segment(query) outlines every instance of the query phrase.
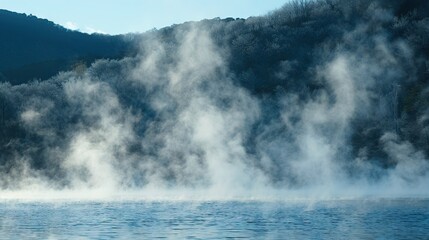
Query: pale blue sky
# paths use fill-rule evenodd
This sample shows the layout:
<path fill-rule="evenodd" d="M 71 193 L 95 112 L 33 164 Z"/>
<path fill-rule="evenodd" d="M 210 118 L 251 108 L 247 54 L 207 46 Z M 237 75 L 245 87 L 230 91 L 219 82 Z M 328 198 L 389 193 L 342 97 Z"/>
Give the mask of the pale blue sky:
<path fill-rule="evenodd" d="M 110 34 L 116 34 L 132 32 L 142 32 L 154 28 L 160 28 L 177 23 L 194 20 L 208 19 L 216 17 L 239 17 L 246 18 L 250 16 L 256 16 L 265 14 L 282 6 L 287 0 L 114 0 L 6 0 L 0 0 L 0 8 L 22 13 L 32 14 L 38 17 L 48 19 L 58 24 L 83 31 L 88 32 L 98 31 Z"/>

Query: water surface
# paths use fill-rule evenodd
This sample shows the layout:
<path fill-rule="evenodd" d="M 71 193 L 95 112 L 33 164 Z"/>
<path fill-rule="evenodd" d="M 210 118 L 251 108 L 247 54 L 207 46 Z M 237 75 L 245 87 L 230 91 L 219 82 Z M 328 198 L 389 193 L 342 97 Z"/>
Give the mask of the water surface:
<path fill-rule="evenodd" d="M 374 200 L 328 201 L 315 202 L 309 201 L 268 202 L 114 202 L 30 203 L 8 201 L 0 203 L 0 239 L 151 239 L 156 238 L 179 239 L 211 239 L 228 238 L 237 239 L 241 238 L 262 239 L 429 239 L 429 200 L 407 200 Z"/>

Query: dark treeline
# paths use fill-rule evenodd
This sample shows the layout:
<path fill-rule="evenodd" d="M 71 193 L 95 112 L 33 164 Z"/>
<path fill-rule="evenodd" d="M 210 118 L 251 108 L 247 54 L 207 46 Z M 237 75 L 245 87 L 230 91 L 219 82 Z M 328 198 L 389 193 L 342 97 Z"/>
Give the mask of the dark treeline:
<path fill-rule="evenodd" d="M 127 148 L 113 153 L 117 157 L 132 156 L 126 165 L 133 166 L 152 158 L 165 168 L 174 161 L 179 165 L 186 161 L 187 152 L 176 150 L 175 161 L 155 152 L 158 146 L 166 146 L 165 139 L 140 140 L 166 129 L 167 123 L 158 128 L 154 126 L 177 113 L 181 103 L 172 96 L 167 107 L 160 111 L 150 104 L 162 87 L 162 79 L 170 78 L 171 67 L 180 65 L 175 56 L 181 54 L 184 39 L 182 32 L 195 27 L 202 28 L 209 33 L 217 53 L 224 58 L 225 66 L 210 73 L 209 81 L 199 86 L 207 95 L 214 94 L 211 81 L 217 81 L 219 77 L 230 79 L 232 86 L 246 89 L 252 98 L 258 99 L 261 106 L 261 117 L 246 130 L 245 151 L 253 160 L 248 164 L 265 172 L 275 185 L 306 184 L 301 178 L 290 170 L 287 158 L 282 152 L 296 152 L 299 147 L 299 135 L 308 128 L 303 123 L 307 117 L 299 111 L 326 100 L 327 109 L 333 109 L 334 114 L 348 114 L 348 110 L 342 110 L 343 92 L 350 88 L 355 95 L 353 99 L 353 113 L 344 117 L 347 127 L 340 121 L 321 120 L 312 127 L 328 142 L 340 141 L 329 146 L 336 151 L 331 157 L 351 176 L 362 174 L 377 179 L 384 170 L 393 168 L 405 158 L 429 158 L 429 2 L 422 0 L 373 1 L 365 0 L 295 0 L 264 16 L 245 19 L 213 19 L 176 25 L 134 36 L 133 43 L 138 42 L 142 45 L 140 52 L 124 53 L 137 47 L 119 37 L 83 34 L 64 30 L 49 22 L 10 13 L 0 13 L 1 49 L 0 69 L 4 82 L 0 86 L 0 171 L 3 177 L 3 187 L 10 187 L 23 167 L 16 162 L 27 162 L 29 168 L 63 185 L 70 184 L 63 163 L 76 132 L 102 128 L 104 114 L 92 114 L 97 105 L 106 107 L 110 113 L 124 115 L 113 121 L 126 121 L 128 114 L 141 117 L 130 127 L 137 138 L 125 140 Z M 156 74 L 145 74 L 144 69 L 140 81 L 148 82 L 150 78 L 158 79 L 160 85 L 136 85 L 135 69 L 145 67 L 143 59 L 150 59 L 158 49 L 154 41 L 162 45 L 162 62 L 158 62 Z M 135 56 L 118 60 L 100 60 L 88 68 L 62 73 L 49 79 L 42 78 L 53 76 L 66 63 L 77 60 L 91 61 L 97 58 L 118 58 L 126 55 Z M 96 82 L 102 96 L 70 94 L 70 85 L 88 78 Z M 351 79 L 344 89 L 336 87 L 329 78 L 329 71 L 343 74 L 342 63 L 346 72 L 343 77 Z M 162 172 L 165 178 L 191 185 L 192 180 L 182 181 L 176 168 Z M 225 93 L 215 97 L 219 108 L 229 109 L 232 97 Z M 113 94 L 123 109 L 112 103 L 107 106 L 103 97 Z M 38 75 L 38 63 L 56 71 Z M 26 76 L 15 80 L 10 69 L 26 72 Z M 202 151 L 197 147 L 188 151 L 204 159 Z M 131 178 L 136 181 L 150 181 L 137 174 Z M 268 168 L 262 161 L 265 157 L 273 160 Z M 394 152 L 395 145 L 403 155 Z M 362 162 L 372 167 L 361 168 Z M 288 124 L 279 124 L 286 117 Z"/>
<path fill-rule="evenodd" d="M 123 36 L 111 36 L 99 34 L 87 34 L 66 29 L 47 20 L 41 19 L 34 16 L 11 12 L 4 10 L 0 10 L 0 30 L 1 34 L 0 47 L 0 81 L 7 81 L 13 84 L 17 84 L 26 82 L 36 79 L 46 79 L 55 75 L 60 71 L 70 70 L 77 65 L 82 64 L 88 65 L 96 59 L 105 58 L 121 58 L 128 54 L 131 54 L 130 42 L 126 40 Z"/>

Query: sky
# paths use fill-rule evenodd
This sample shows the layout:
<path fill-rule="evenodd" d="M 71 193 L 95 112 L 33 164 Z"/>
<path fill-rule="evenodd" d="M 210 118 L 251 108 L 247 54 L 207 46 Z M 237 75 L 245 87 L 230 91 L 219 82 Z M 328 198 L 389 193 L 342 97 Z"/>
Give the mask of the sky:
<path fill-rule="evenodd" d="M 71 29 L 91 33 L 96 32 L 110 34 L 120 34 L 134 32 L 143 32 L 155 28 L 160 28 L 189 21 L 193 21 L 218 17 L 224 18 L 229 17 L 235 17 L 246 18 L 250 16 L 256 16 L 263 15 L 280 7 L 289 0 L 114 0 L 10 0 L 0 0 L 0 9 L 5 9 L 16 12 L 30 14 L 37 16 L 37 17 L 47 19 Z"/>

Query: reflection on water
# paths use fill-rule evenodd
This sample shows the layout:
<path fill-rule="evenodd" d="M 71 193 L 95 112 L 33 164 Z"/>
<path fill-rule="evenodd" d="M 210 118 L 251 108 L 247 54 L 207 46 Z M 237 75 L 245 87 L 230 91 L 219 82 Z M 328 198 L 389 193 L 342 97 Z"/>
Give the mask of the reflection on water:
<path fill-rule="evenodd" d="M 0 239 L 150 239 L 157 238 L 180 239 L 204 239 L 235 238 L 268 239 L 413 239 L 424 239 L 429 237 L 429 200 L 357 200 L 355 201 L 292 202 L 273 202 L 269 203 L 257 202 L 166 202 L 76 203 L 20 203 L 6 202 L 0 203 Z"/>

